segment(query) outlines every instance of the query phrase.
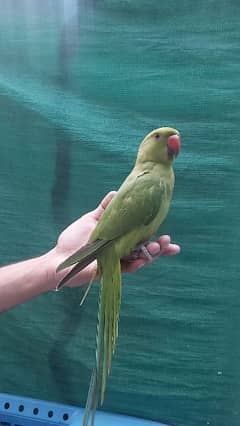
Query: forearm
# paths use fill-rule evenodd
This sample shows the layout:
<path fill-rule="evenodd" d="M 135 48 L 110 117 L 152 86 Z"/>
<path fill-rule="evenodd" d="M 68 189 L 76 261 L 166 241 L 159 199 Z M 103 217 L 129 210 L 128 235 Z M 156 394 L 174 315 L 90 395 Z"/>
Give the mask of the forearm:
<path fill-rule="evenodd" d="M 52 250 L 50 252 L 41 256 L 28 260 L 0 268 L 0 312 L 5 311 L 17 305 L 25 302 L 41 294 L 52 290 L 56 287 L 57 279 L 55 271 L 55 266 L 53 262 Z"/>

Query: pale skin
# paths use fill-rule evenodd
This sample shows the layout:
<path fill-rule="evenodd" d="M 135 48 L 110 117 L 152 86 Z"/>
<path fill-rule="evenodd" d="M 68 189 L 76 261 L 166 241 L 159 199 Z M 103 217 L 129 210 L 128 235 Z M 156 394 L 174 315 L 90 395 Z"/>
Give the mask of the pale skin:
<path fill-rule="evenodd" d="M 6 266 L 0 268 L 0 312 L 6 311 L 14 307 L 42 294 L 56 289 L 57 285 L 69 269 L 56 273 L 57 266 L 78 249 L 87 242 L 91 233 L 96 226 L 102 214 L 113 197 L 117 193 L 111 190 L 104 198 L 96 209 L 84 215 L 64 230 L 59 237 L 56 246 L 48 252 L 38 257 L 14 264 Z M 163 256 L 168 256 L 177 254 L 181 251 L 179 246 L 171 243 L 171 238 L 167 235 L 163 235 L 157 240 L 146 245 L 148 251 L 153 259 Z M 138 253 L 122 260 L 122 271 L 131 273 L 136 271 L 151 261 L 144 253 Z M 68 287 L 80 286 L 88 283 L 96 272 L 96 262 L 93 262 L 67 283 Z"/>

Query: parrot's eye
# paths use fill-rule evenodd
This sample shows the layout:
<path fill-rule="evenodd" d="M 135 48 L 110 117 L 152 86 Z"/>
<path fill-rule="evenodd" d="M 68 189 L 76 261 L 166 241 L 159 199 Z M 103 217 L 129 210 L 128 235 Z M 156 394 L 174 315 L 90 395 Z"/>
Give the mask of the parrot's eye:
<path fill-rule="evenodd" d="M 155 136 L 155 138 L 159 139 L 160 138 L 160 134 L 158 133 L 156 133 Z"/>

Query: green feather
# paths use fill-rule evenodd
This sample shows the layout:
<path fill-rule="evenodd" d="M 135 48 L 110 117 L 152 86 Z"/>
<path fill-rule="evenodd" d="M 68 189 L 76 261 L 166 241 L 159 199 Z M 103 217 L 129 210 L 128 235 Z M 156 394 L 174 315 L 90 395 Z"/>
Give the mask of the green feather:
<path fill-rule="evenodd" d="M 98 324 L 97 333 L 96 364 L 91 380 L 89 392 L 84 415 L 83 426 L 87 426 L 91 414 L 93 422 L 98 403 L 102 404 L 104 400 L 107 378 L 111 371 L 112 357 L 114 353 L 116 345 L 116 341 L 118 334 L 118 326 L 121 301 L 121 271 L 120 260 L 113 247 L 105 248 L 104 253 L 100 254 L 98 258 L 98 266 L 101 276 L 101 282 L 99 304 Z"/>

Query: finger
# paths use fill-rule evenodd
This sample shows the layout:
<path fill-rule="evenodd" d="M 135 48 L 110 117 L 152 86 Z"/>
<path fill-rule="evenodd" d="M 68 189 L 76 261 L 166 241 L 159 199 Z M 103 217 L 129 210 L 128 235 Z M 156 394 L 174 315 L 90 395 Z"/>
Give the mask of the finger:
<path fill-rule="evenodd" d="M 151 257 L 156 257 L 161 255 L 167 249 L 169 245 L 171 240 L 169 236 L 168 235 L 164 235 L 158 238 L 158 240 L 153 242 L 149 242 L 146 246 L 147 250 Z M 125 261 L 130 261 L 132 262 L 137 259 L 146 259 L 146 256 L 143 250 L 139 249 L 134 251 L 127 256 L 122 259 Z"/>
<path fill-rule="evenodd" d="M 93 213 L 96 220 L 99 220 L 104 211 L 114 196 L 115 196 L 116 192 L 117 191 L 110 191 L 103 199 L 100 203 L 98 207 L 95 209 Z"/>
<path fill-rule="evenodd" d="M 159 237 L 158 241 L 148 243 L 146 247 L 152 257 L 156 257 L 162 254 L 168 247 L 171 241 L 171 240 L 170 236 L 166 235 L 162 235 L 164 236 Z"/>
<path fill-rule="evenodd" d="M 160 251 L 161 253 L 165 251 L 165 250 L 169 245 L 171 243 L 171 239 L 169 235 L 163 235 L 159 237 L 158 242 L 160 246 Z"/>
<path fill-rule="evenodd" d="M 147 247 L 154 260 L 160 257 L 161 256 L 168 256 L 177 255 L 181 250 L 180 246 L 176 244 L 169 243 L 168 245 L 163 244 L 161 249 L 159 243 L 155 242 L 154 242 L 147 244 Z M 122 259 L 121 264 L 123 272 L 131 273 L 136 272 L 136 271 L 149 263 L 151 263 L 145 258 L 147 257 L 140 257 L 134 260 L 130 258 L 128 259 Z M 167 244 L 167 238 L 166 240 L 164 235 L 162 239 L 162 237 L 159 238 L 163 241 L 162 242 Z M 168 240 L 169 242 L 169 238 L 168 236 Z"/>
<path fill-rule="evenodd" d="M 160 254 L 163 256 L 170 256 L 179 254 L 181 250 L 180 246 L 176 244 L 169 244 L 169 246 Z"/>

